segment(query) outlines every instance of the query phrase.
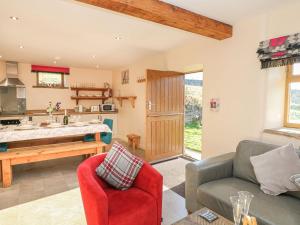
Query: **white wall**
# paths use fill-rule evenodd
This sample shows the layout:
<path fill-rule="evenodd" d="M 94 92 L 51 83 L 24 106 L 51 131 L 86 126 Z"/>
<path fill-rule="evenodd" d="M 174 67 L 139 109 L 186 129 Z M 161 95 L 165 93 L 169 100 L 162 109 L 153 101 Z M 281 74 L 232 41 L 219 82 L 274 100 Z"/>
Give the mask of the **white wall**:
<path fill-rule="evenodd" d="M 145 75 L 146 69 L 171 70 L 186 72 L 192 71 L 203 66 L 204 70 L 203 109 L 203 158 L 233 151 L 240 140 L 247 139 L 257 139 L 278 144 L 282 144 L 291 141 L 298 145 L 300 143 L 292 139 L 262 133 L 263 129 L 282 126 L 283 122 L 284 80 L 285 73 L 283 68 L 261 70 L 259 61 L 256 54 L 258 43 L 263 40 L 284 35 L 300 32 L 297 23 L 300 18 L 300 2 L 292 5 L 286 5 L 268 12 L 245 19 L 234 25 L 233 37 L 223 41 L 219 41 L 199 36 L 199 40 L 182 45 L 172 49 L 165 53 L 154 55 L 123 68 L 113 71 L 113 76 L 110 71 L 90 70 L 71 68 L 70 80 L 74 78 L 81 80 L 96 80 L 100 85 L 105 81 L 112 82 L 115 95 L 120 91 L 121 95 L 137 95 L 136 108 L 132 108 L 128 102 L 124 102 L 123 108 L 119 107 L 118 124 L 118 133 L 122 139 L 126 139 L 126 134 L 133 133 L 141 135 L 141 145 L 145 148 L 145 83 L 136 83 L 136 77 Z M 46 90 L 28 88 L 28 108 L 45 108 L 49 100 L 56 101 L 61 100 L 67 107 L 73 107 L 75 103 L 68 99 L 71 93 L 67 90 Z M 34 77 L 30 72 L 29 65 L 21 64 L 21 76 L 26 84 L 33 86 Z M 209 107 L 210 98 L 220 98 L 220 112 L 210 112 Z M 121 70 L 130 69 L 130 84 L 121 85 Z"/>
<path fill-rule="evenodd" d="M 206 38 L 201 38 L 197 41 L 183 45 L 171 50 L 166 53 L 167 67 L 170 70 L 184 71 L 192 65 L 200 64 L 204 64 L 204 81 L 203 98 L 204 102 L 203 125 L 203 158 L 228 152 L 234 151 L 239 141 L 245 139 L 259 139 L 274 143 L 279 139 L 278 136 L 272 135 L 267 138 L 262 133 L 263 129 L 275 126 L 282 126 L 283 116 L 284 72 L 283 68 L 278 68 L 265 70 L 261 70 L 260 66 L 256 53 L 259 41 L 283 35 L 287 35 L 299 32 L 299 29 L 296 23 L 300 18 L 300 3 L 289 5 L 273 10 L 264 14 L 245 19 L 234 25 L 233 37 L 222 41 L 217 41 Z M 219 97 L 221 106 L 219 112 L 211 112 L 209 109 L 209 99 Z M 282 139 L 281 144 L 292 139 Z"/>
<path fill-rule="evenodd" d="M 116 100 L 115 102 L 118 107 L 119 111 L 118 116 L 118 134 L 121 139 L 127 140 L 126 135 L 132 133 L 137 134 L 141 136 L 141 147 L 145 149 L 146 111 L 146 83 L 138 83 L 137 78 L 142 76 L 146 77 L 146 70 L 149 69 L 166 70 L 164 54 L 157 54 L 148 57 L 126 67 L 118 69 L 113 72 L 113 93 L 117 96 L 119 92 L 121 96 L 137 96 L 137 99 L 135 103 L 135 108 L 132 108 L 129 101 L 124 101 L 121 108 Z M 121 71 L 125 70 L 129 69 L 129 84 L 121 84 Z"/>
<path fill-rule="evenodd" d="M 23 63 L 19 63 L 19 77 L 21 81 L 25 84 L 26 88 L 26 98 L 27 110 L 44 109 L 48 106 L 48 102 L 51 101 L 54 103 L 61 102 L 61 108 L 74 108 L 76 105 L 76 101 L 71 99 L 71 95 L 75 95 L 75 92 L 68 89 L 64 89 L 32 88 L 32 86 L 36 85 L 36 73 L 32 73 L 30 64 Z M 70 70 L 70 74 L 68 77 L 68 84 L 76 84 L 85 83 L 94 83 L 98 87 L 103 87 L 105 81 L 112 84 L 112 71 L 107 70 L 103 70 L 80 68 L 75 68 L 71 67 Z M 0 80 L 4 79 L 5 73 L 5 62 L 0 60 Z M 85 100 L 78 103 L 88 107 L 92 105 L 96 105 L 100 103 L 100 101 L 87 101 Z"/>

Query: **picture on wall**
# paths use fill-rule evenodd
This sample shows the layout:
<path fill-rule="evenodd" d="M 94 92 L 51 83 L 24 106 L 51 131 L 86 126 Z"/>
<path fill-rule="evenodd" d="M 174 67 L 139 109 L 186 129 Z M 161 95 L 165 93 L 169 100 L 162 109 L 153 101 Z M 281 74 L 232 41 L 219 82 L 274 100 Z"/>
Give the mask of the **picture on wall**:
<path fill-rule="evenodd" d="M 121 78 L 122 84 L 128 84 L 129 82 L 129 70 L 125 70 L 121 72 Z"/>

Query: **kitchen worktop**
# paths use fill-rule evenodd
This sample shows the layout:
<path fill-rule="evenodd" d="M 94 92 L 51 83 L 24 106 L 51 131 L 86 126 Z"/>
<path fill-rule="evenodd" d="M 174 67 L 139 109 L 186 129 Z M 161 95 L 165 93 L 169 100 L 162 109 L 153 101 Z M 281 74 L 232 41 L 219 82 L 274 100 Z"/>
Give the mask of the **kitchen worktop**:
<path fill-rule="evenodd" d="M 46 116 L 50 115 L 45 111 L 47 110 L 29 110 L 24 114 L 13 114 L 1 115 L 0 113 L 0 119 L 9 118 L 7 119 L 14 118 L 20 118 L 26 116 Z M 118 113 L 118 110 L 114 111 L 96 112 L 87 111 L 85 112 L 76 112 L 72 109 L 68 109 L 67 111 L 68 115 L 81 115 L 98 114 L 114 114 Z M 59 110 L 61 111 L 56 111 L 51 114 L 53 115 L 64 115 L 64 110 Z"/>

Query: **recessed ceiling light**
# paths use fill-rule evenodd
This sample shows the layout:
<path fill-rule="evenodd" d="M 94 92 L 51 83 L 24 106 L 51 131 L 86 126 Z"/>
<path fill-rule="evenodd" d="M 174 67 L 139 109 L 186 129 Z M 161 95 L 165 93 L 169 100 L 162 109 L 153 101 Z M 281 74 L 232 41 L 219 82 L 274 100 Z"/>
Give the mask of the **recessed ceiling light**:
<path fill-rule="evenodd" d="M 95 60 L 96 56 L 97 55 L 92 55 L 92 59 L 93 57 Z"/>
<path fill-rule="evenodd" d="M 121 37 L 120 36 L 116 36 L 115 39 L 116 40 L 121 40 Z"/>
<path fill-rule="evenodd" d="M 59 56 L 54 57 L 55 60 L 60 60 L 62 58 Z"/>
<path fill-rule="evenodd" d="M 99 67 L 99 65 L 96 65 L 97 70 Z"/>
<path fill-rule="evenodd" d="M 2 55 L 0 55 L 0 58 L 2 58 Z"/>
<path fill-rule="evenodd" d="M 16 20 L 14 21 L 19 20 L 19 17 L 14 16 L 10 16 L 10 19 L 14 20 Z"/>
<path fill-rule="evenodd" d="M 58 62 L 54 61 L 52 62 L 55 64 Z"/>
<path fill-rule="evenodd" d="M 21 45 L 20 46 L 19 44 L 19 48 L 22 49 L 25 47 Z"/>

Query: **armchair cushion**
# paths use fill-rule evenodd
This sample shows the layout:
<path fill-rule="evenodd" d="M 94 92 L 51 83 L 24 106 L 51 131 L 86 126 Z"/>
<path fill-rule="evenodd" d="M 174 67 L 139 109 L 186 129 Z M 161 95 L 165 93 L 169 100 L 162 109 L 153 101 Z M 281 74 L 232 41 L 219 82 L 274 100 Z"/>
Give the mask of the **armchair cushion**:
<path fill-rule="evenodd" d="M 108 183 L 114 187 L 121 190 L 125 190 L 131 187 L 135 179 L 143 164 L 143 160 L 142 160 L 128 152 L 122 145 L 117 142 L 115 142 L 105 158 L 103 163 L 96 169 L 96 173 L 103 179 Z"/>

